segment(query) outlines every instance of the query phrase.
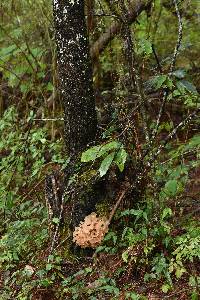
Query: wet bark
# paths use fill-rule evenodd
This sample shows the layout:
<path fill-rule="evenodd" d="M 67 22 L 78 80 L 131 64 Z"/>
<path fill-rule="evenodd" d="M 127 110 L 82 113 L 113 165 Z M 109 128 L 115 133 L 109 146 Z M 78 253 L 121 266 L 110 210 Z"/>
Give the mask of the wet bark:
<path fill-rule="evenodd" d="M 71 0 L 67 1 L 61 0 L 53 0 L 53 7 L 55 30 L 55 36 L 57 47 L 57 57 L 59 72 L 60 89 L 64 107 L 65 119 L 65 139 L 68 155 L 73 158 L 84 149 L 86 148 L 87 144 L 95 139 L 97 124 L 97 120 L 95 108 L 95 101 L 92 83 L 92 69 L 89 51 L 89 46 L 84 11 L 84 0 Z"/>
<path fill-rule="evenodd" d="M 60 90 L 64 108 L 65 141 L 67 152 L 71 159 L 65 173 L 65 181 L 66 187 L 68 178 L 74 174 L 75 170 L 75 165 L 80 154 L 87 146 L 91 142 L 95 139 L 97 127 L 97 118 L 95 108 L 95 100 L 92 79 L 92 66 L 89 51 L 89 46 L 86 23 L 84 12 L 84 0 L 53 0 L 53 7 L 55 31 L 55 36 L 57 47 L 57 56 L 59 79 Z M 70 198 L 72 203 L 72 226 L 78 225 L 81 220 L 89 213 L 94 210 L 96 202 L 96 197 L 92 197 L 90 192 L 85 191 L 85 195 L 84 200 L 79 193 L 70 194 Z M 74 188 L 76 191 L 76 183 L 74 183 Z"/>

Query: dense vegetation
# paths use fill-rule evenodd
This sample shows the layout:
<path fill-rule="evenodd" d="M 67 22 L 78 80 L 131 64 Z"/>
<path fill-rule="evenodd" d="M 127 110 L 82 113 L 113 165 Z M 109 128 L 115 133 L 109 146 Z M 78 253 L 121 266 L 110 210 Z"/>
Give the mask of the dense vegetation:
<path fill-rule="evenodd" d="M 199 48 L 200 2 L 193 0 L 173 1 L 153 0 L 139 12 L 138 17 L 130 21 L 130 11 L 138 1 L 86 1 L 86 15 L 93 67 L 93 81 L 99 125 L 96 139 L 79 155 L 74 174 L 70 178 L 66 189 L 65 175 L 70 159 L 66 153 L 64 141 L 63 102 L 58 88 L 59 84 L 53 21 L 52 4 L 50 0 L 3 0 L 0 7 L 0 175 L 0 300 L 13 299 L 91 299 L 199 299 L 200 283 L 200 192 L 199 184 L 200 165 L 200 135 L 199 130 L 200 94 L 200 59 Z M 108 222 L 101 242 L 82 240 L 82 245 L 93 246 L 83 249 L 74 245 L 71 221 L 72 202 L 71 197 L 73 191 L 89 203 L 92 197 L 99 197 L 95 209 L 97 216 L 96 222 Z M 52 214 L 45 190 L 45 183 L 51 177 L 56 183 L 55 189 L 60 189 L 65 196 L 61 214 Z M 109 31 L 113 24 L 122 24 L 102 49 L 95 48 L 104 33 Z"/>

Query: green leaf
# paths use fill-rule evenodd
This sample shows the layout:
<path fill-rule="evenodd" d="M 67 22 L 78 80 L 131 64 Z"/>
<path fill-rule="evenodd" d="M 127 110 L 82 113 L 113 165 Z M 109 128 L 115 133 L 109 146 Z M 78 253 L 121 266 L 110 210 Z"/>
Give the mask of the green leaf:
<path fill-rule="evenodd" d="M 46 89 L 49 91 L 53 91 L 54 87 L 52 83 L 50 82 L 48 82 Z"/>
<path fill-rule="evenodd" d="M 116 156 L 115 155 L 115 160 L 114 160 L 118 167 L 121 172 L 124 170 L 124 166 L 127 158 L 127 153 L 124 148 L 121 148 L 118 152 Z"/>
<path fill-rule="evenodd" d="M 111 150 L 113 150 L 118 149 L 121 145 L 122 144 L 116 141 L 111 141 L 113 142 L 110 142 L 102 146 L 101 147 L 98 154 L 97 153 L 97 157 L 101 157 L 102 156 Z"/>
<path fill-rule="evenodd" d="M 11 210 L 14 204 L 14 197 L 13 192 L 9 191 L 11 192 L 8 192 L 6 202 L 6 208 L 10 210 L 10 208 Z"/>
<path fill-rule="evenodd" d="M 101 287 L 100 286 L 99 290 L 104 290 L 109 293 L 114 294 L 118 296 L 119 294 L 119 289 L 117 287 L 110 285 L 106 285 Z"/>
<path fill-rule="evenodd" d="M 183 79 L 186 75 L 186 71 L 182 69 L 179 69 L 177 70 L 172 73 L 176 78 Z"/>
<path fill-rule="evenodd" d="M 179 267 L 176 269 L 176 270 L 175 274 L 178 279 L 182 277 L 183 273 L 187 272 L 186 271 L 185 268 L 181 267 L 183 268 Z"/>
<path fill-rule="evenodd" d="M 40 140 L 42 144 L 45 144 L 46 143 L 46 139 L 44 138 L 43 138 Z"/>
<path fill-rule="evenodd" d="M 14 260 L 18 261 L 19 259 L 17 252 L 13 252 L 13 254 L 12 255 Z"/>
<path fill-rule="evenodd" d="M 129 299 L 134 300 L 147 299 L 142 297 L 141 299 L 141 296 L 140 295 L 135 293 L 136 292 L 126 292 L 125 296 L 126 294 L 126 298 L 124 299 Z"/>
<path fill-rule="evenodd" d="M 139 45 L 138 54 L 144 54 L 148 56 L 149 55 L 152 53 L 152 45 L 150 41 L 149 40 L 141 39 L 143 40 L 139 41 Z"/>
<path fill-rule="evenodd" d="M 177 180 L 173 179 L 174 180 L 169 180 L 165 185 L 165 191 L 167 195 L 171 196 L 175 196 L 177 192 L 177 186 L 178 188 Z"/>
<path fill-rule="evenodd" d="M 81 158 L 81 162 L 86 162 L 93 161 L 102 156 L 111 150 L 113 150 L 118 149 L 121 145 L 122 144 L 116 141 L 113 141 L 108 143 L 104 145 L 102 145 L 94 146 L 83 152 Z"/>
<path fill-rule="evenodd" d="M 15 44 L 11 45 L 7 47 L 2 47 L 0 51 L 0 55 L 2 59 L 7 55 L 11 54 L 16 48 L 17 48 Z"/>
<path fill-rule="evenodd" d="M 180 83 L 178 84 L 181 84 L 187 91 L 192 93 L 193 94 L 198 94 L 196 87 L 190 82 L 186 80 L 182 80 L 178 82 Z"/>
<path fill-rule="evenodd" d="M 159 75 L 152 78 L 152 79 L 147 82 L 149 86 L 150 84 L 150 86 L 155 88 L 157 89 L 161 88 L 162 84 L 163 85 L 167 78 L 167 75 Z"/>
<path fill-rule="evenodd" d="M 60 222 L 59 218 L 54 217 L 52 220 L 53 223 L 55 224 L 59 224 L 59 220 Z"/>
<path fill-rule="evenodd" d="M 109 168 L 112 163 L 115 156 L 115 152 L 110 153 L 107 157 L 106 155 L 106 157 L 102 162 L 99 169 L 100 175 L 100 177 L 103 177 L 107 172 Z"/>
<path fill-rule="evenodd" d="M 125 263 L 129 262 L 128 261 L 129 255 L 127 251 L 126 251 L 122 253 L 122 258 Z"/>
<path fill-rule="evenodd" d="M 92 272 L 94 270 L 90 267 L 88 267 L 84 269 L 85 273 L 87 274 Z"/>
<path fill-rule="evenodd" d="M 164 286 L 163 284 L 161 288 L 164 293 L 167 293 L 169 291 L 170 287 L 170 285 L 168 284 L 164 284 Z"/>
<path fill-rule="evenodd" d="M 82 153 L 81 160 L 81 162 L 85 162 L 94 161 L 97 157 L 98 152 L 99 152 L 101 146 L 95 146 L 93 147 L 92 147 Z"/>
<path fill-rule="evenodd" d="M 174 85 L 172 80 L 168 77 L 167 78 L 165 81 L 165 85 L 170 89 L 172 89 Z"/>
<path fill-rule="evenodd" d="M 161 220 L 162 218 L 162 220 L 168 216 L 171 216 L 172 215 L 172 211 L 171 208 L 165 208 L 162 213 Z"/>
<path fill-rule="evenodd" d="M 46 270 L 48 271 L 52 269 L 52 264 L 46 264 Z"/>
<path fill-rule="evenodd" d="M 191 147 L 195 147 L 200 145 L 200 135 L 196 135 L 192 137 L 189 142 L 189 146 Z"/>
<path fill-rule="evenodd" d="M 198 292 L 197 291 L 193 291 L 191 295 L 191 300 L 198 300 L 199 298 Z"/>

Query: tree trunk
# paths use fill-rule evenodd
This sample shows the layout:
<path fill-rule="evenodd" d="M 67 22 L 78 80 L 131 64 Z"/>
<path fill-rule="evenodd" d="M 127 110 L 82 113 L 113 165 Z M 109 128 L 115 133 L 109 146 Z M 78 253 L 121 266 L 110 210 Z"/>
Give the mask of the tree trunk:
<path fill-rule="evenodd" d="M 60 89 L 64 107 L 65 119 L 65 141 L 68 155 L 73 159 L 84 149 L 86 148 L 87 144 L 95 139 L 97 127 L 97 120 L 95 108 L 95 101 L 92 83 L 92 69 L 89 51 L 89 46 L 84 11 L 84 0 L 73 0 L 69 1 L 59 0 L 53 0 L 53 6 L 55 30 L 55 35 L 57 47 L 57 57 L 59 73 Z"/>
<path fill-rule="evenodd" d="M 84 12 L 84 0 L 53 0 L 53 7 L 55 30 L 55 36 L 57 47 L 57 56 L 59 76 L 59 82 L 61 95 L 63 102 L 65 118 L 65 141 L 67 152 L 71 159 L 70 163 L 67 167 L 66 174 L 66 181 L 74 172 L 74 167 L 79 154 L 85 149 L 88 143 L 92 142 L 95 138 L 97 127 L 97 118 L 95 108 L 95 100 L 92 79 L 92 68 L 89 50 L 89 46 L 87 30 Z M 92 197 L 85 189 L 84 198 L 78 192 L 70 196 L 72 207 L 72 223 L 73 227 L 79 223 L 89 213 L 94 210 L 96 202 L 96 198 Z"/>

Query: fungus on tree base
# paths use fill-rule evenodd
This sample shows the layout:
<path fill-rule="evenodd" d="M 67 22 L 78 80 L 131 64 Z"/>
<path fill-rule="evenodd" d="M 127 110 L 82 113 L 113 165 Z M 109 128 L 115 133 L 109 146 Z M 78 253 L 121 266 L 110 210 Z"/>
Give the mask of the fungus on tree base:
<path fill-rule="evenodd" d="M 77 227 L 75 227 L 75 231 L 73 233 L 73 241 L 78 245 L 83 248 L 89 247 L 94 248 L 96 248 L 102 241 L 105 235 L 108 231 L 108 224 L 109 224 L 108 220 L 104 217 L 103 218 L 97 217 L 96 213 L 92 212 L 90 215 L 86 216 L 83 222 L 80 222 L 80 225 Z"/>

